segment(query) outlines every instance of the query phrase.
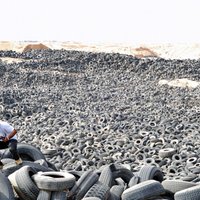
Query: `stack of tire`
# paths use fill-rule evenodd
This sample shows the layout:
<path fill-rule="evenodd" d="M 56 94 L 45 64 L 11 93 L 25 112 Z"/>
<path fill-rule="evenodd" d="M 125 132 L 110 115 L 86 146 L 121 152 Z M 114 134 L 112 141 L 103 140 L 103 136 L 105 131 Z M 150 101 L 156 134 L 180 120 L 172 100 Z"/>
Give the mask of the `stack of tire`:
<path fill-rule="evenodd" d="M 139 171 L 131 171 L 130 166 L 128 165 L 122 165 L 113 163 L 94 170 L 82 171 L 75 170 L 67 171 L 57 170 L 53 164 L 47 161 L 42 152 L 34 146 L 21 143 L 18 146 L 20 156 L 24 159 L 22 165 L 16 165 L 14 161 L 7 150 L 2 154 L 4 166 L 0 173 L 0 200 L 64 200 L 68 199 L 75 200 L 121 200 L 146 200 L 150 199 L 159 200 L 196 200 L 200 199 L 200 184 L 198 183 L 180 180 L 165 180 L 161 169 L 155 166 L 149 165 L 143 165 Z"/>

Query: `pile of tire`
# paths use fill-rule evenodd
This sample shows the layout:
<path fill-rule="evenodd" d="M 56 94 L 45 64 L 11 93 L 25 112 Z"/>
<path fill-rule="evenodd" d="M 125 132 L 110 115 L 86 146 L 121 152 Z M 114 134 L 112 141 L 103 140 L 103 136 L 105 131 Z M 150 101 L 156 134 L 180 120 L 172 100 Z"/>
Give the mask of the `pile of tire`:
<path fill-rule="evenodd" d="M 139 59 L 129 55 L 85 52 L 58 50 L 42 50 L 23 53 L 17 53 L 13 51 L 0 51 L 0 57 L 20 58 L 21 62 L 6 63 L 0 60 L 0 118 L 7 121 L 18 130 L 19 150 L 26 148 L 24 143 L 32 145 L 41 150 L 43 157 L 34 155 L 34 160 L 29 156 L 21 154 L 22 158 L 32 163 L 36 161 L 43 165 L 56 171 L 75 172 L 79 175 L 74 175 L 77 179 L 82 172 L 101 170 L 104 166 L 117 165 L 129 165 L 131 173 L 138 173 L 145 164 L 158 168 L 163 172 L 164 180 L 172 181 L 177 180 L 199 184 L 200 161 L 199 154 L 200 144 L 199 139 L 200 109 L 200 87 L 192 88 L 173 87 L 168 85 L 158 85 L 160 79 L 171 80 L 178 78 L 186 78 L 196 81 L 200 81 L 200 60 L 167 60 L 159 58 L 151 58 Z M 9 158 L 9 152 L 5 152 L 5 159 Z M 11 164 L 5 163 L 9 169 Z"/>
<path fill-rule="evenodd" d="M 99 169 L 85 171 L 71 170 L 58 170 L 52 163 L 48 162 L 40 150 L 32 145 L 23 144 L 19 144 L 19 150 L 20 156 L 24 158 L 23 163 L 19 165 L 15 164 L 14 160 L 10 158 L 6 158 L 9 154 L 5 150 L 2 160 L 4 164 L 3 168 L 0 173 L 0 199 L 3 200 L 65 200 L 69 199 L 74 200 L 121 200 L 146 200 L 150 199 L 159 200 L 198 200 L 200 197 L 200 184 L 193 182 L 180 180 L 176 179 L 172 180 L 164 180 L 164 174 L 160 167 L 149 165 L 143 165 L 139 171 L 132 172 L 130 166 L 130 165 L 111 164 L 105 165 Z"/>

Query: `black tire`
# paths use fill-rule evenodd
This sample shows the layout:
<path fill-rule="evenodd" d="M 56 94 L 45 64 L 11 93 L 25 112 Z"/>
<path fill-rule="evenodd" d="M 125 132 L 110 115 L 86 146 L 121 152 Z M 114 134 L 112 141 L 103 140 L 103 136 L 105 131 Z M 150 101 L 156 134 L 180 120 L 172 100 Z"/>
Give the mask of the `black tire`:
<path fill-rule="evenodd" d="M 143 166 L 142 166 L 138 174 L 138 175 L 140 178 L 140 183 L 147 180 L 155 180 L 161 182 L 163 181 L 163 173 L 158 167 L 149 165 L 145 165 Z"/>
<path fill-rule="evenodd" d="M 160 159 L 161 158 L 170 158 L 176 153 L 176 149 L 172 148 L 163 148 L 165 149 L 161 149 L 159 152 Z"/>
<path fill-rule="evenodd" d="M 81 200 L 103 200 L 97 197 L 86 197 Z"/>
<path fill-rule="evenodd" d="M 50 168 L 55 171 L 59 171 L 54 164 L 46 160 L 47 163 L 49 168 Z"/>
<path fill-rule="evenodd" d="M 39 194 L 37 198 L 37 200 L 51 200 L 51 191 L 40 190 L 39 193 Z"/>
<path fill-rule="evenodd" d="M 67 195 L 66 192 L 52 192 L 51 199 L 49 200 L 66 200 L 67 199 Z"/>
<path fill-rule="evenodd" d="M 139 183 L 140 183 L 140 177 L 138 175 L 134 175 L 130 180 L 128 184 L 129 187 L 131 187 Z"/>
<path fill-rule="evenodd" d="M 45 157 L 41 151 L 37 148 L 31 145 L 22 143 L 18 143 L 17 145 L 17 149 L 19 154 L 23 161 L 24 160 L 33 161 L 37 160 L 42 159 L 46 160 Z M 12 156 L 8 148 L 4 153 L 3 158 L 12 158 Z"/>
<path fill-rule="evenodd" d="M 28 200 L 33 200 L 37 199 L 38 193 L 39 195 L 39 190 L 37 186 L 35 184 L 31 178 L 37 171 L 33 168 L 29 166 L 25 166 L 16 171 L 16 177 L 15 175 L 16 181 L 16 182 L 18 189 L 18 194 L 20 198 L 21 199 L 25 200 L 30 199 Z M 24 195 L 21 195 L 22 194 Z"/>
<path fill-rule="evenodd" d="M 45 161 L 47 160 L 41 159 L 34 161 L 34 163 L 37 163 L 47 168 L 49 167 L 47 162 Z"/>
<path fill-rule="evenodd" d="M 2 171 L 4 175 L 8 177 L 8 176 L 21 168 L 25 166 L 29 166 L 33 168 L 38 172 L 39 171 L 45 172 L 48 171 L 52 171 L 52 169 L 48 168 L 45 167 L 40 165 L 40 164 L 28 161 L 23 161 L 23 163 L 19 165 L 17 165 L 14 163 L 9 163 L 3 166 L 3 167 Z"/>
<path fill-rule="evenodd" d="M 194 186 L 187 189 L 182 190 L 178 192 L 176 192 L 174 196 L 175 200 L 199 200 L 200 198 L 200 185 L 196 185 L 198 186 Z"/>
<path fill-rule="evenodd" d="M 113 177 L 112 172 L 110 166 L 109 164 L 109 166 L 105 166 L 102 171 L 99 177 L 99 180 L 98 181 L 107 186 L 110 188 L 112 187 L 113 183 Z"/>
<path fill-rule="evenodd" d="M 99 177 L 97 173 L 92 170 L 87 170 L 89 171 L 84 172 L 78 180 L 74 186 L 69 193 L 69 196 L 72 197 L 72 196 L 76 198 L 76 200 L 81 200 L 90 188 L 98 181 Z"/>
<path fill-rule="evenodd" d="M 67 172 L 56 172 L 52 171 L 50 172 L 41 172 L 36 174 L 32 176 L 32 178 L 39 189 L 43 190 L 52 191 L 62 191 L 66 189 L 71 189 L 75 183 L 75 179 L 74 175 L 71 174 Z"/>
<path fill-rule="evenodd" d="M 161 195 L 165 193 L 165 191 L 163 187 L 160 182 L 153 180 L 148 180 L 146 181 L 145 181 L 125 190 L 122 195 L 122 200 L 142 200 L 154 197 Z"/>
<path fill-rule="evenodd" d="M 2 165 L 6 165 L 6 164 L 15 162 L 15 160 L 11 158 L 5 158 L 1 159 L 1 162 L 4 164 Z"/>
<path fill-rule="evenodd" d="M 196 183 L 190 182 L 179 180 L 166 180 L 162 182 L 162 184 L 165 190 L 166 190 L 174 194 L 179 191 L 192 187 L 197 185 Z"/>
<path fill-rule="evenodd" d="M 130 180 L 134 175 L 133 172 L 132 172 L 128 169 L 120 165 L 116 164 L 112 164 L 110 167 L 112 172 L 113 179 L 120 178 L 124 180 L 124 182 L 128 184 Z"/>
<path fill-rule="evenodd" d="M 13 191 L 11 184 L 9 180 L 4 174 L 0 172 L 0 199 L 3 200 L 15 200 L 14 192 Z"/>
<path fill-rule="evenodd" d="M 124 186 L 120 185 L 115 185 L 111 187 L 110 191 L 110 195 L 109 200 L 120 200 L 121 198 L 121 196 L 124 190 Z"/>
<path fill-rule="evenodd" d="M 84 197 L 84 198 L 89 197 L 96 197 L 102 200 L 107 200 L 109 198 L 110 194 L 110 188 L 106 185 L 105 185 L 100 182 L 98 182 L 94 184 L 86 194 Z"/>

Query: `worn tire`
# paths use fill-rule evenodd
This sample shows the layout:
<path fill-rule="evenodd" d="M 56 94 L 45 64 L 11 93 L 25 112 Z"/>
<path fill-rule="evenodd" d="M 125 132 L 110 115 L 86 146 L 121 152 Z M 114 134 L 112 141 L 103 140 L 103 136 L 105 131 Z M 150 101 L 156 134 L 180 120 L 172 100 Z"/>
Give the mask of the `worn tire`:
<path fill-rule="evenodd" d="M 46 160 L 45 157 L 41 151 L 37 148 L 31 145 L 22 143 L 18 143 L 17 145 L 17 149 L 20 156 L 23 160 L 33 161 L 37 160 L 42 159 Z M 12 154 L 10 152 L 8 148 L 4 153 L 3 158 L 12 158 Z"/>
<path fill-rule="evenodd" d="M 124 186 L 120 185 L 115 185 L 111 187 L 110 191 L 110 195 L 109 200 L 120 200 L 121 198 L 121 196 L 124 190 Z"/>
<path fill-rule="evenodd" d="M 163 172 L 157 167 L 149 165 L 146 165 L 142 166 L 138 174 L 138 175 L 140 178 L 140 182 L 142 182 L 148 180 L 155 180 L 161 182 L 163 181 Z"/>
<path fill-rule="evenodd" d="M 51 200 L 51 192 L 49 191 L 41 190 L 40 189 L 39 194 L 37 198 L 37 200 Z"/>
<path fill-rule="evenodd" d="M 29 166 L 25 166 L 16 171 L 15 177 L 17 186 L 17 190 L 16 190 L 20 198 L 20 199 L 25 200 L 30 199 L 28 200 L 33 200 L 37 199 L 38 193 L 39 195 L 39 190 L 38 188 L 33 181 L 31 177 L 33 175 L 37 172 L 35 169 Z"/>
<path fill-rule="evenodd" d="M 159 154 L 160 158 L 169 158 L 173 156 L 176 152 L 176 149 L 172 148 L 163 148 L 165 149 L 161 149 L 159 152 Z"/>
<path fill-rule="evenodd" d="M 105 185 L 100 182 L 98 182 L 94 184 L 86 194 L 84 197 L 84 198 L 89 197 L 98 197 L 96 198 L 107 200 L 109 198 L 110 194 L 110 188 L 106 185 Z"/>
<path fill-rule="evenodd" d="M 178 192 L 176 192 L 174 196 L 175 200 L 199 200 L 200 198 L 200 185 L 196 185 L 196 186 L 191 187 L 187 189 L 182 190 Z"/>
<path fill-rule="evenodd" d="M 110 165 L 106 166 L 105 166 L 102 171 L 99 177 L 99 180 L 98 181 L 107 186 L 110 188 L 112 187 L 113 183 L 113 177 Z"/>
<path fill-rule="evenodd" d="M 67 172 L 57 172 L 51 171 L 53 172 L 40 172 L 32 176 L 33 179 L 38 188 L 43 190 L 52 191 L 61 191 L 66 189 L 70 189 L 75 183 L 75 179 L 74 175 L 71 174 Z"/>
<path fill-rule="evenodd" d="M 17 165 L 14 163 L 9 163 L 4 165 L 2 171 L 6 177 L 7 176 L 8 176 L 21 168 L 25 166 L 29 166 L 33 168 L 37 171 L 41 171 L 45 172 L 48 171 L 52 171 L 52 169 L 48 168 L 47 168 L 37 163 L 32 162 L 28 161 L 23 161 L 23 163 L 19 165 Z"/>
<path fill-rule="evenodd" d="M 174 194 L 179 191 L 192 187 L 198 185 L 195 183 L 186 181 L 178 180 L 166 180 L 162 182 L 162 184 L 165 190 L 166 190 Z"/>
<path fill-rule="evenodd" d="M 73 196 L 74 197 L 78 200 L 81 200 L 90 188 L 98 181 L 99 177 L 97 173 L 92 170 L 87 170 L 89 171 L 84 172 L 75 184 L 71 190 L 70 189 L 69 196 L 71 197 Z"/>
<path fill-rule="evenodd" d="M 11 184 L 9 180 L 4 174 L 0 172 L 0 199 L 3 200 L 15 200 L 14 192 L 13 191 Z"/>
<path fill-rule="evenodd" d="M 125 190 L 122 195 L 122 200 L 142 200 L 158 196 L 165 193 L 165 191 L 163 187 L 160 182 L 153 180 L 149 180 L 145 181 Z"/>
<path fill-rule="evenodd" d="M 52 192 L 51 199 L 49 200 L 67 200 L 67 196 L 66 192 L 58 191 L 60 192 Z"/>
<path fill-rule="evenodd" d="M 113 164 L 110 166 L 112 173 L 113 179 L 120 178 L 123 180 L 124 180 L 125 183 L 129 183 L 130 180 L 134 175 L 130 170 L 126 168 L 121 165 L 117 164 Z"/>

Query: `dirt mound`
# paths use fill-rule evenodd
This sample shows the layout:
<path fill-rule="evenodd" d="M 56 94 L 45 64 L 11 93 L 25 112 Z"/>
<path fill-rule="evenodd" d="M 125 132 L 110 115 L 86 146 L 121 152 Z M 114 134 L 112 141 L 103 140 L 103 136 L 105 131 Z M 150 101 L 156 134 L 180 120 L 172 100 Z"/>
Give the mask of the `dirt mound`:
<path fill-rule="evenodd" d="M 158 55 L 154 52 L 148 48 L 144 47 L 140 47 L 135 49 L 135 53 L 134 53 L 136 57 L 140 58 L 147 57 L 158 57 Z"/>
<path fill-rule="evenodd" d="M 25 52 L 33 50 L 40 50 L 51 49 L 45 45 L 41 43 L 38 44 L 29 44 L 26 46 L 25 47 L 23 50 L 23 52 Z"/>

